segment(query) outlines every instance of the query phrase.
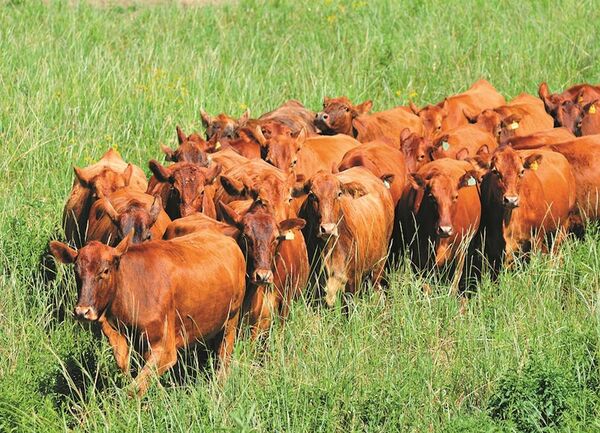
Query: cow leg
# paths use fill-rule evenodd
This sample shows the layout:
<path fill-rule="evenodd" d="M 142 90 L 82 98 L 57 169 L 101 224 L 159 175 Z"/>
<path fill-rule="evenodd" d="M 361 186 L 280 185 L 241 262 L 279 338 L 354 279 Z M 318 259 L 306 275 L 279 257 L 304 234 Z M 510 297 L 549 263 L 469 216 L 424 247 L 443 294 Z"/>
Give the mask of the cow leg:
<path fill-rule="evenodd" d="M 217 375 L 219 379 L 223 379 L 226 375 L 229 363 L 234 346 L 238 323 L 240 316 L 240 312 L 238 311 L 226 321 L 224 328 L 222 339 L 217 349 L 217 353 L 219 364 Z"/>
<path fill-rule="evenodd" d="M 267 291 L 264 286 L 258 286 L 255 291 L 251 300 L 249 319 L 251 331 L 251 340 L 257 340 L 261 334 L 269 330 L 272 320 L 272 315 L 275 310 L 274 295 L 271 291 Z"/>
<path fill-rule="evenodd" d="M 100 320 L 103 334 L 107 337 L 112 348 L 116 362 L 119 368 L 125 375 L 129 375 L 129 346 L 126 338 L 122 334 L 112 327 L 108 321 L 104 318 Z"/>
<path fill-rule="evenodd" d="M 375 290 L 383 293 L 383 288 L 381 282 L 386 263 L 386 261 L 384 260 L 380 260 L 374 267 L 372 273 L 372 282 L 374 289 Z"/>
<path fill-rule="evenodd" d="M 150 348 L 145 355 L 146 364 L 136 378 L 134 384 L 138 397 L 143 396 L 147 390 L 149 377 L 155 374 L 159 377 L 176 363 L 177 359 L 176 340 L 175 335 L 174 322 L 173 318 L 167 317 L 164 322 L 161 335 L 149 341 Z"/>
<path fill-rule="evenodd" d="M 325 288 L 325 301 L 328 307 L 332 307 L 334 305 L 337 298 L 337 294 L 343 287 L 347 286 L 348 279 L 345 275 L 341 274 L 334 273 L 328 277 Z"/>

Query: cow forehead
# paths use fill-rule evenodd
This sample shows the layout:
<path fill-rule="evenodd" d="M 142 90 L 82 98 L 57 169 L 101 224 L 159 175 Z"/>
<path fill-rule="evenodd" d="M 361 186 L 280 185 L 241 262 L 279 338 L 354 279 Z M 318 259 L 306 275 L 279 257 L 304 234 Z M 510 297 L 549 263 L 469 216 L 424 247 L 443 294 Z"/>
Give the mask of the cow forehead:
<path fill-rule="evenodd" d="M 496 152 L 492 159 L 492 165 L 497 169 L 509 169 L 517 166 L 522 163 L 520 156 L 510 147 L 506 147 L 500 151 Z"/>
<path fill-rule="evenodd" d="M 324 195 L 327 193 L 332 193 L 336 192 L 339 187 L 340 182 L 333 174 L 327 173 L 316 173 L 311 180 L 311 190 L 316 193 L 319 193 Z"/>
<path fill-rule="evenodd" d="M 92 271 L 96 269 L 101 265 L 111 259 L 113 255 L 111 248 L 97 241 L 93 241 L 78 251 L 76 262 L 76 266 L 80 275 L 86 271 Z"/>
<path fill-rule="evenodd" d="M 264 238 L 267 236 L 273 236 L 276 229 L 276 225 L 274 216 L 263 210 L 260 210 L 256 212 L 250 212 L 245 215 L 243 219 L 244 231 L 256 239 Z"/>
<path fill-rule="evenodd" d="M 343 96 L 342 97 L 334 98 L 329 99 L 326 104 L 326 107 L 337 108 L 343 106 L 352 106 L 352 102 L 347 97 Z"/>

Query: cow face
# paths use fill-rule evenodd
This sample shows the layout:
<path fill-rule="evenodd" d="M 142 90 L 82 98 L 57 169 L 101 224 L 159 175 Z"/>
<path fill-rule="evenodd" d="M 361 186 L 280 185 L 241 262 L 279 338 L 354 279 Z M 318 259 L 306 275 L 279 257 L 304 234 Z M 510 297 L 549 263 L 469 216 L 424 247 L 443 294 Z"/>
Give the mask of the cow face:
<path fill-rule="evenodd" d="M 404 129 L 402 132 L 400 137 L 401 149 L 404 154 L 406 166 L 409 173 L 415 172 L 427 162 L 431 161 L 433 148 L 431 140 L 419 136 L 408 129 Z"/>
<path fill-rule="evenodd" d="M 316 114 L 314 125 L 325 134 L 340 134 L 353 135 L 353 127 L 352 123 L 353 119 L 361 115 L 367 114 L 372 109 L 372 101 L 366 101 L 361 104 L 354 106 L 347 97 L 333 98 L 324 97 L 323 111 Z"/>
<path fill-rule="evenodd" d="M 133 204 L 127 209 L 120 213 L 116 211 L 108 199 L 104 199 L 100 204 L 100 210 L 107 214 L 117 229 L 117 234 L 118 240 L 122 239 L 129 233 L 133 232 L 131 243 L 136 244 L 152 239 L 151 228 L 155 223 L 162 209 L 162 202 L 160 197 L 156 197 L 149 209 L 145 204 L 138 202 Z"/>
<path fill-rule="evenodd" d="M 207 168 L 195 164 L 183 162 L 174 164 L 168 167 L 163 166 L 155 160 L 151 160 L 149 164 L 150 168 L 158 180 L 170 184 L 172 189 L 171 193 L 174 200 L 179 204 L 179 211 L 182 218 L 198 212 L 203 212 L 205 205 L 205 187 L 212 184 L 221 171 L 220 163 Z"/>
<path fill-rule="evenodd" d="M 498 140 L 499 138 L 501 129 L 502 117 L 498 112 L 492 109 L 486 109 L 480 113 L 475 115 L 469 113 L 464 110 L 463 109 L 463 113 L 470 123 L 475 124 L 494 135 Z"/>
<path fill-rule="evenodd" d="M 294 188 L 291 194 L 296 198 L 307 194 L 307 199 L 304 205 L 310 213 L 316 216 L 318 221 L 318 227 L 316 235 L 322 239 L 326 239 L 339 236 L 338 226 L 343 219 L 342 200 L 346 200 L 354 198 L 359 198 L 368 193 L 363 185 L 357 182 L 342 183 L 335 175 L 321 171 L 316 174 L 308 181 L 301 185 Z"/>
<path fill-rule="evenodd" d="M 291 131 L 288 127 L 283 133 L 275 134 L 271 133 L 268 140 L 263 134 L 258 138 L 261 145 L 261 152 L 264 156 L 264 160 L 270 164 L 280 169 L 286 173 L 290 173 L 295 169 L 298 159 L 298 154 L 304 145 L 306 140 L 306 132 L 303 128 L 296 136 L 292 135 Z"/>
<path fill-rule="evenodd" d="M 201 110 L 201 117 L 203 126 L 206 128 L 206 139 L 210 140 L 214 138 L 219 139 L 223 138 L 228 140 L 232 140 L 238 138 L 238 130 L 246 124 L 249 119 L 249 110 L 246 110 L 242 116 L 237 120 L 227 115 L 222 113 L 214 117 L 210 116 L 203 110 Z"/>
<path fill-rule="evenodd" d="M 565 127 L 575 135 L 580 136 L 580 131 L 582 119 L 585 112 L 583 108 L 578 103 L 570 101 L 566 101 L 557 106 L 554 117 L 555 121 L 555 127 L 559 127 L 561 126 Z"/>
<path fill-rule="evenodd" d="M 470 170 L 460 177 L 457 183 L 450 175 L 438 171 L 434 171 L 424 175 L 415 173 L 410 176 L 409 180 L 413 189 L 422 191 L 424 204 L 422 201 L 417 201 L 414 208 L 412 209 L 415 214 L 419 212 L 424 205 L 424 212 L 431 212 L 437 215 L 437 223 L 435 229 L 435 234 L 441 238 L 446 238 L 454 235 L 453 217 L 455 209 L 459 196 L 459 189 L 468 186 L 474 186 L 477 181 L 477 174 L 474 170 Z"/>
<path fill-rule="evenodd" d="M 514 150 L 511 147 L 507 146 L 500 149 L 492 156 L 490 164 L 491 181 L 493 182 L 496 200 L 502 203 L 505 209 L 512 209 L 519 206 L 520 198 L 520 192 L 522 179 L 525 175 L 527 170 L 531 169 L 535 171 L 542 159 L 542 155 L 538 154 L 532 154 L 524 159 Z"/>
<path fill-rule="evenodd" d="M 178 162 L 189 162 L 198 164 L 202 166 L 208 166 L 208 158 L 206 152 L 211 151 L 215 144 L 204 140 L 196 134 L 193 134 L 189 137 L 185 135 L 181 129 L 177 125 L 177 132 L 179 147 L 174 150 L 167 146 L 161 144 L 161 148 L 165 155 L 167 161 Z"/>
<path fill-rule="evenodd" d="M 55 258 L 65 264 L 74 264 L 78 293 L 78 300 L 74 312 L 75 316 L 81 319 L 95 321 L 100 318 L 114 297 L 116 278 L 122 256 L 128 249 L 132 234 L 128 234 L 114 249 L 99 242 L 93 241 L 77 252 L 61 242 L 54 241 L 50 242 L 50 251 Z"/>
<path fill-rule="evenodd" d="M 123 188 L 129 185 L 133 171 L 133 167 L 130 163 L 122 173 L 118 173 L 109 168 L 105 168 L 98 174 L 94 176 L 89 176 L 85 173 L 85 169 L 74 167 L 75 174 L 80 184 L 91 191 L 94 197 L 102 197 L 107 196 L 119 189 Z"/>
<path fill-rule="evenodd" d="M 445 100 L 441 105 L 428 105 L 421 109 L 418 108 L 414 103 L 410 102 L 410 107 L 414 114 L 415 114 L 420 118 L 423 123 L 424 136 L 429 139 L 433 139 L 438 134 L 442 131 L 443 123 L 448 114 L 447 107 L 447 101 Z"/>
<path fill-rule="evenodd" d="M 304 228 L 305 220 L 297 218 L 287 219 L 278 224 L 273 214 L 266 209 L 262 204 L 255 202 L 248 211 L 242 217 L 233 209 L 220 201 L 219 205 L 225 221 L 239 229 L 245 247 L 251 258 L 251 267 L 252 271 L 250 277 L 253 284 L 273 284 L 273 274 L 272 270 L 275 256 L 282 242 L 294 239 L 293 230 Z"/>

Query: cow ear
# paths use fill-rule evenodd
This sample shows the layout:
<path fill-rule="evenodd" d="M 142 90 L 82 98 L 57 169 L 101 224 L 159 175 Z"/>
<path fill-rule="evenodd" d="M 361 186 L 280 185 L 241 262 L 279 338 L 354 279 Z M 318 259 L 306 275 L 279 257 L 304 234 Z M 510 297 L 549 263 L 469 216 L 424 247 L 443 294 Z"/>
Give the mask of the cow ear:
<path fill-rule="evenodd" d="M 479 177 L 479 173 L 475 170 L 469 170 L 463 175 L 461 177 L 458 182 L 458 187 L 459 189 L 464 187 L 471 186 L 475 186 L 478 182 Z"/>
<path fill-rule="evenodd" d="M 511 129 L 517 129 L 523 117 L 517 114 L 511 114 L 503 119 L 502 122 L 503 126 L 505 126 Z"/>
<path fill-rule="evenodd" d="M 458 160 L 464 160 L 469 156 L 469 152 L 467 148 L 461 148 L 456 154 L 455 159 Z"/>
<path fill-rule="evenodd" d="M 229 177 L 221 174 L 220 180 L 221 184 L 227 193 L 228 194 L 235 197 L 242 196 L 247 192 L 245 186 L 243 182 Z"/>
<path fill-rule="evenodd" d="M 408 181 L 412 188 L 416 190 L 420 189 L 425 188 L 426 184 L 426 183 L 422 176 L 416 173 L 410 173 L 408 177 Z"/>
<path fill-rule="evenodd" d="M 218 177 L 222 170 L 222 165 L 218 162 L 210 167 L 208 170 L 206 174 L 206 180 L 207 184 L 213 184 L 217 177 Z"/>
<path fill-rule="evenodd" d="M 595 100 L 583 106 L 584 113 L 587 114 L 596 114 L 599 108 L 597 104 L 600 102 L 600 98 Z"/>
<path fill-rule="evenodd" d="M 245 125 L 248 121 L 250 117 L 250 111 L 248 107 L 240 117 L 237 122 L 238 127 Z"/>
<path fill-rule="evenodd" d="M 487 172 L 490 168 L 489 154 L 483 156 L 478 154 L 476 156 L 468 158 L 467 160 L 474 168 L 477 173 L 477 179 L 482 179 Z"/>
<path fill-rule="evenodd" d="M 483 144 L 477 151 L 476 154 L 479 155 L 488 155 L 491 153 L 487 144 Z"/>
<path fill-rule="evenodd" d="M 467 109 L 463 109 L 463 113 L 465 117 L 468 121 L 469 123 L 473 124 L 477 123 L 478 117 L 478 113 L 473 113 L 471 112 Z"/>
<path fill-rule="evenodd" d="M 332 174 L 337 174 L 339 173 L 339 169 L 338 164 L 337 162 L 332 162 L 331 171 Z"/>
<path fill-rule="evenodd" d="M 55 258 L 57 260 L 64 264 L 73 264 L 77 256 L 77 251 L 71 248 L 67 245 L 61 242 L 57 241 L 50 241 L 49 248 L 50 252 Z"/>
<path fill-rule="evenodd" d="M 183 142 L 187 141 L 187 137 L 180 127 L 178 126 L 176 126 L 176 131 L 179 145 L 181 145 Z"/>
<path fill-rule="evenodd" d="M 296 185 L 292 187 L 291 194 L 292 197 L 295 198 L 301 197 L 308 194 L 310 191 L 310 183 L 308 182 L 303 182 L 299 181 Z"/>
<path fill-rule="evenodd" d="M 176 161 L 175 160 L 175 151 L 169 147 L 163 144 L 161 144 L 161 148 L 162 152 L 165 154 L 165 158 L 167 161 L 178 162 Z"/>
<path fill-rule="evenodd" d="M 212 122 L 212 120 L 211 116 L 202 109 L 200 110 L 201 120 L 203 125 L 206 129 Z"/>
<path fill-rule="evenodd" d="M 225 222 L 241 230 L 242 230 L 243 226 L 242 221 L 242 217 L 232 208 L 226 204 L 219 200 L 218 204 L 220 212 Z"/>
<path fill-rule="evenodd" d="M 384 184 L 384 186 L 388 189 L 390 189 L 393 182 L 394 182 L 395 176 L 394 174 L 383 174 L 380 178 Z"/>
<path fill-rule="evenodd" d="M 445 98 L 440 105 L 440 109 L 441 108 L 443 112 L 443 116 L 447 116 L 449 112 L 449 105 L 448 100 L 449 99 Z"/>
<path fill-rule="evenodd" d="M 297 150 L 299 151 L 304 145 L 306 141 L 307 137 L 307 133 L 305 128 L 301 128 L 296 139 Z"/>
<path fill-rule="evenodd" d="M 79 168 L 80 167 L 73 166 L 73 168 L 75 175 L 79 181 L 81 185 L 82 185 L 86 187 L 90 187 L 90 184 L 91 178 L 87 177 L 84 172 L 83 169 Z"/>
<path fill-rule="evenodd" d="M 411 130 L 409 128 L 405 128 L 401 131 L 400 136 L 400 145 L 401 149 L 403 149 L 405 144 L 410 139 L 413 134 Z"/>
<path fill-rule="evenodd" d="M 373 104 L 371 100 L 367 100 L 367 101 L 353 107 L 353 111 L 355 112 L 357 116 L 360 115 L 364 115 L 369 113 L 372 108 Z"/>
<path fill-rule="evenodd" d="M 130 185 L 133 173 L 133 166 L 132 164 L 128 164 L 127 167 L 122 174 L 123 176 L 125 186 L 129 186 Z"/>
<path fill-rule="evenodd" d="M 343 193 L 351 196 L 356 199 L 361 197 L 367 194 L 368 192 L 363 185 L 357 182 L 350 182 L 342 184 L 341 188 Z"/>
<path fill-rule="evenodd" d="M 160 182 L 169 182 L 171 177 L 170 172 L 168 168 L 161 165 L 158 161 L 154 160 L 149 160 L 149 167 L 152 172 Z"/>
<path fill-rule="evenodd" d="M 409 100 L 409 106 L 412 112 L 416 115 L 418 115 L 420 111 L 418 107 L 416 106 L 412 100 Z"/>
<path fill-rule="evenodd" d="M 118 223 L 118 213 L 114 208 L 110 201 L 105 197 L 100 200 L 99 199 L 98 209 L 107 215 L 115 225 Z"/>
<path fill-rule="evenodd" d="M 525 158 L 523 165 L 525 169 L 531 169 L 535 171 L 540 163 L 541 163 L 543 157 L 542 155 L 538 153 L 539 154 L 532 154 Z"/>
<path fill-rule="evenodd" d="M 253 134 L 261 147 L 267 147 L 268 142 L 264 134 L 260 125 L 257 125 L 254 130 L 254 134 Z"/>
<path fill-rule="evenodd" d="M 330 98 L 326 96 L 325 96 L 323 100 L 323 106 L 324 106 L 330 103 L 331 99 L 332 98 Z"/>
<path fill-rule="evenodd" d="M 551 99 L 550 91 L 546 82 L 542 82 L 539 87 L 538 92 L 539 97 L 543 102 L 547 113 L 553 113 L 557 107 L 555 103 Z"/>
<path fill-rule="evenodd" d="M 306 220 L 299 218 L 291 218 L 282 221 L 278 225 L 279 230 L 282 236 L 286 236 L 287 232 L 296 229 L 303 229 L 306 224 Z"/>
<path fill-rule="evenodd" d="M 149 211 L 150 223 L 149 225 L 153 225 L 155 223 L 163 208 L 162 205 L 162 201 L 161 197 L 157 195 L 158 196 L 155 196 L 152 204 Z"/>
<path fill-rule="evenodd" d="M 134 229 L 132 228 L 128 234 L 125 237 L 115 248 L 115 258 L 117 259 L 117 263 L 118 263 L 118 259 L 124 254 L 126 253 L 131 243 L 134 233 Z"/>

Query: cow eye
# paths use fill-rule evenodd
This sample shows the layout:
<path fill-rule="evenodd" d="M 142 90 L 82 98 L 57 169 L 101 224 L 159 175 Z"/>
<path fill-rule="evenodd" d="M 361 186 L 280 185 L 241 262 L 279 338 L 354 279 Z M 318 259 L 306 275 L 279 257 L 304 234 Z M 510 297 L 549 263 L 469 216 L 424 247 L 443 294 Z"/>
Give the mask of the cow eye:
<path fill-rule="evenodd" d="M 152 238 L 152 234 L 150 233 L 148 233 L 145 237 L 144 239 L 145 241 L 153 239 Z"/>
<path fill-rule="evenodd" d="M 344 193 L 340 190 L 339 192 L 338 190 L 337 197 L 340 198 L 343 194 Z"/>
<path fill-rule="evenodd" d="M 519 176 L 522 177 L 523 177 L 525 173 L 525 169 L 523 168 L 522 168 L 519 173 Z"/>
<path fill-rule="evenodd" d="M 419 155 L 417 159 L 418 162 L 419 160 L 419 162 L 423 160 L 425 156 L 423 155 Z"/>

